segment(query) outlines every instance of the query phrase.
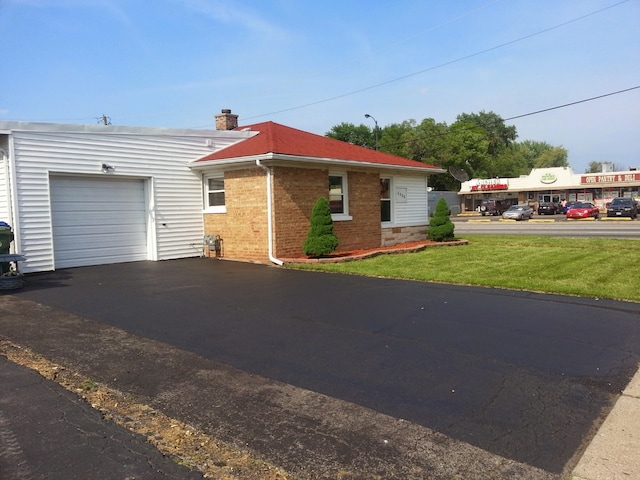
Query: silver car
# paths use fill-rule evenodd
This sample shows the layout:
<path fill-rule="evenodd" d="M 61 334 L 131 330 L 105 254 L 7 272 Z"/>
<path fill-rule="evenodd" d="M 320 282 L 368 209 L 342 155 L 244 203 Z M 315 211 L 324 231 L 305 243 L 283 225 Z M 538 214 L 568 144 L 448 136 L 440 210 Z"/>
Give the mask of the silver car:
<path fill-rule="evenodd" d="M 530 219 L 533 217 L 534 212 L 531 206 L 525 205 L 513 205 L 507 210 L 502 214 L 502 218 L 507 219 L 519 220 Z"/>

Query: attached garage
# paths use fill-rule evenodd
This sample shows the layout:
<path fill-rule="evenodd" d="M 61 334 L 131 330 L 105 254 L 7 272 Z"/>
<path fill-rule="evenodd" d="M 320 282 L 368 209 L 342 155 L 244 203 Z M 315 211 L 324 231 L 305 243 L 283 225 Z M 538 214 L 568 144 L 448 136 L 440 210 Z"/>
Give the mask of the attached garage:
<path fill-rule="evenodd" d="M 50 176 L 50 189 L 55 269 L 72 267 L 148 260 L 147 223 L 147 206 L 144 180 L 112 177 Z"/>
<path fill-rule="evenodd" d="M 254 136 L 257 132 L 225 130 L 182 129 L 104 125 L 74 125 L 0 121 L 0 220 L 12 225 L 15 238 L 11 245 L 11 253 L 19 253 L 27 259 L 21 264 L 21 272 L 27 273 L 118 262 L 168 260 L 202 255 L 204 226 L 202 173 L 188 167 L 194 160 Z"/>

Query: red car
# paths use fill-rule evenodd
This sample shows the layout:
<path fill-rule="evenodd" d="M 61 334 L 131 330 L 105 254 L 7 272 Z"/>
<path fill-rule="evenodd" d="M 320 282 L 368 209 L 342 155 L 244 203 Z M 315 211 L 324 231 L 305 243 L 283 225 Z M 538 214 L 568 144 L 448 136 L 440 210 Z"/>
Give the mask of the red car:
<path fill-rule="evenodd" d="M 594 217 L 596 220 L 599 216 L 600 212 L 598 207 L 591 203 L 587 202 L 578 202 L 570 206 L 569 210 L 567 210 L 566 215 L 566 219 L 580 219 Z"/>

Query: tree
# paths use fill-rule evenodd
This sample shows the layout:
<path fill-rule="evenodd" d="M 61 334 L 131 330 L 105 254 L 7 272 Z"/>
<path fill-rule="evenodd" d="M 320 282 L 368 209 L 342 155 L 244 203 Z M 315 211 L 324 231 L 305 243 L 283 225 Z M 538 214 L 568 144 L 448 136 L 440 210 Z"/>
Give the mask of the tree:
<path fill-rule="evenodd" d="M 589 163 L 588 167 L 585 171 L 585 173 L 598 173 L 602 172 L 602 163 L 600 162 L 593 161 Z"/>
<path fill-rule="evenodd" d="M 427 117 L 419 123 L 412 119 L 386 126 L 379 131 L 379 143 L 381 151 L 438 166 L 449 171 L 465 172 L 472 178 L 516 177 L 530 173 L 532 168 L 558 167 L 568 167 L 568 152 L 561 146 L 555 147 L 545 142 L 528 140 L 516 143 L 517 133 L 515 126 L 508 126 L 500 116 L 493 112 L 482 111 L 478 113 L 463 113 L 457 116 L 457 121 L 450 125 Z M 365 125 L 343 123 L 333 127 L 327 136 L 370 148 L 375 148 L 375 137 L 372 130 Z M 459 191 L 461 182 L 448 173 L 433 175 L 430 179 L 430 185 L 437 190 Z"/>
<path fill-rule="evenodd" d="M 482 177 L 493 176 L 492 170 L 489 168 L 491 164 L 487 149 L 488 142 L 486 138 L 486 134 L 481 128 L 467 124 L 456 122 L 445 130 L 443 128 L 443 133 L 433 140 L 439 145 L 433 146 L 434 150 L 433 157 L 429 158 L 430 162 L 441 167 L 446 170 L 451 171 L 466 172 L 469 177 Z M 459 191 L 461 182 L 448 173 L 433 175 L 430 179 L 430 185 L 436 190 Z"/>
<path fill-rule="evenodd" d="M 534 166 L 536 168 L 559 167 L 568 167 L 568 159 L 567 161 L 568 154 L 567 150 L 560 146 L 558 147 L 552 147 L 544 151 L 535 159 Z"/>
<path fill-rule="evenodd" d="M 433 241 L 442 242 L 455 239 L 454 234 L 455 225 L 451 221 L 449 215 L 449 208 L 444 198 L 440 198 L 436 206 L 434 217 L 430 220 L 429 227 L 427 234 L 429 239 Z"/>
<path fill-rule="evenodd" d="M 330 131 L 325 134 L 325 136 L 352 144 L 372 149 L 375 148 L 375 135 L 372 129 L 363 124 L 356 126 L 355 124 L 342 122 L 341 124 L 333 126 Z"/>
<path fill-rule="evenodd" d="M 338 240 L 333 231 L 333 223 L 328 200 L 324 197 L 319 197 L 312 210 L 310 222 L 310 229 L 308 233 L 307 238 L 303 245 L 303 250 L 304 254 L 309 256 L 318 257 L 329 254 L 337 248 L 338 244 Z"/>
<path fill-rule="evenodd" d="M 457 116 L 456 121 L 460 123 L 475 125 L 481 128 L 486 132 L 488 141 L 488 154 L 495 157 L 515 141 L 517 137 L 517 131 L 515 126 L 507 126 L 502 118 L 494 112 L 485 112 L 484 110 L 478 113 L 470 113 L 472 114 L 463 113 Z"/>
<path fill-rule="evenodd" d="M 534 168 L 561 167 L 568 167 L 568 151 L 561 146 L 555 147 L 546 142 L 529 140 L 514 143 L 500 155 L 498 162 L 503 163 L 500 168 L 502 172 L 501 176 L 508 176 L 515 177 L 528 174 Z"/>
<path fill-rule="evenodd" d="M 404 138 L 407 134 L 413 131 L 416 127 L 416 121 L 412 119 L 406 120 L 399 124 L 392 124 L 380 129 L 380 142 L 380 151 L 391 154 L 401 156 L 406 158 L 410 158 L 407 154 L 407 144 Z"/>
<path fill-rule="evenodd" d="M 603 172 L 603 165 L 609 165 L 610 171 L 622 171 L 626 169 L 622 166 L 617 164 L 613 164 L 612 162 L 599 162 L 593 161 L 589 163 L 588 167 L 585 171 L 585 173 L 599 173 Z"/>

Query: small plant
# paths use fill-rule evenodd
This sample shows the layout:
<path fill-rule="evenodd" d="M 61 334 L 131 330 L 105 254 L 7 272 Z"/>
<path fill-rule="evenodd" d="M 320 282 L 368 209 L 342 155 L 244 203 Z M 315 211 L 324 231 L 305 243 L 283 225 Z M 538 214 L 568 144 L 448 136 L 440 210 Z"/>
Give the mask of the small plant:
<path fill-rule="evenodd" d="M 448 241 L 454 239 L 454 233 L 455 225 L 451 221 L 449 215 L 449 208 L 443 197 L 437 202 L 435 213 L 433 217 L 430 221 L 430 224 L 427 235 L 430 240 L 440 242 Z"/>
<path fill-rule="evenodd" d="M 320 257 L 328 254 L 334 251 L 338 245 L 338 240 L 336 236 L 333 232 L 333 224 L 328 200 L 321 196 L 316 202 L 312 210 L 310 222 L 310 229 L 308 233 L 307 238 L 303 245 L 303 251 L 305 255 L 316 257 Z"/>
<path fill-rule="evenodd" d="M 82 390 L 86 392 L 92 392 L 96 391 L 98 387 L 97 383 L 90 379 L 85 379 L 81 385 Z"/>

